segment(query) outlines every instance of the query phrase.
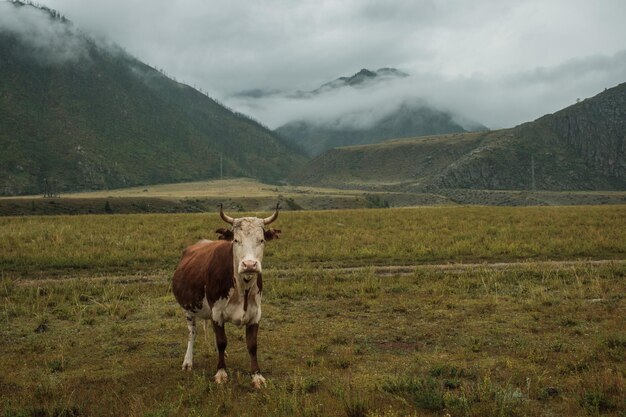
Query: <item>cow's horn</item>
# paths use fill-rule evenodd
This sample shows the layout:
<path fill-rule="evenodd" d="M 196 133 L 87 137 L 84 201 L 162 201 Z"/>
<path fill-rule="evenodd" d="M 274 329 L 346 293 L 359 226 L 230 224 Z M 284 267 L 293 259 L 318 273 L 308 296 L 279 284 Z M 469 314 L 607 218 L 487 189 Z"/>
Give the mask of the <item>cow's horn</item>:
<path fill-rule="evenodd" d="M 279 209 L 280 207 L 280 203 L 277 203 L 275 211 L 271 216 L 264 219 L 263 222 L 266 226 L 267 225 L 275 221 L 278 216 Z"/>
<path fill-rule="evenodd" d="M 235 219 L 227 215 L 223 212 L 223 206 L 220 202 L 219 206 L 220 208 L 220 217 L 226 222 L 232 225 L 233 225 Z"/>

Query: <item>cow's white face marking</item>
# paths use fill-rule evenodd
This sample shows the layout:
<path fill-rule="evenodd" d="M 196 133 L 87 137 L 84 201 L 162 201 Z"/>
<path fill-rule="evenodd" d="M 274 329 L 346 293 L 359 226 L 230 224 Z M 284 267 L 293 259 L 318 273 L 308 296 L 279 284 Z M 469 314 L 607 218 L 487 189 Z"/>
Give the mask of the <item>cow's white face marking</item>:
<path fill-rule="evenodd" d="M 233 259 L 236 275 L 243 276 L 244 281 L 251 281 L 254 275 L 262 273 L 262 261 L 264 248 L 265 244 L 263 219 L 252 217 L 243 217 L 235 220 L 233 224 Z"/>

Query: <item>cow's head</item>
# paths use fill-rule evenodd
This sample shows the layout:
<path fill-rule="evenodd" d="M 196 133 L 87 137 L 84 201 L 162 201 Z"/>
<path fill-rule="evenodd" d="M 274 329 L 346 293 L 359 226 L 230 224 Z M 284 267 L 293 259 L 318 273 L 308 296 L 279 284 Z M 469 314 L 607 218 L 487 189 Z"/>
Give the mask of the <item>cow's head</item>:
<path fill-rule="evenodd" d="M 249 281 L 257 274 L 262 273 L 262 261 L 265 242 L 277 238 L 281 230 L 273 229 L 265 229 L 265 226 L 275 221 L 278 216 L 279 205 L 277 204 L 275 211 L 271 216 L 263 219 L 254 217 L 233 218 L 227 215 L 223 212 L 223 208 L 220 204 L 220 216 L 226 222 L 232 225 L 232 229 L 218 229 L 217 232 L 221 235 L 219 239 L 233 240 L 233 251 L 234 265 L 238 275 L 243 276 L 245 281 Z"/>

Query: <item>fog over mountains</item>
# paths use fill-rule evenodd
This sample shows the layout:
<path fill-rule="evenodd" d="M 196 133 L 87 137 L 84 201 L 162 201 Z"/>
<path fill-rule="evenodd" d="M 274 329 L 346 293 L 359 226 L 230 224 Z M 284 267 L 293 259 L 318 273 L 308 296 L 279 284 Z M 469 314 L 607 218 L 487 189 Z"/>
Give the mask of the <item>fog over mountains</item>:
<path fill-rule="evenodd" d="M 82 28 L 110 39 L 144 62 L 210 94 L 233 109 L 250 116 L 273 129 L 319 111 L 319 118 L 325 118 L 326 112 L 336 113 L 348 104 L 331 100 L 301 101 L 277 96 L 263 100 L 243 100 L 234 96 L 237 92 L 254 90 L 281 92 L 311 91 L 341 75 L 348 76 L 364 68 L 394 67 L 410 75 L 402 82 L 393 83 L 395 91 L 370 91 L 368 95 L 381 94 L 379 102 L 388 103 L 387 97 L 422 98 L 431 106 L 477 121 L 492 129 L 511 127 L 575 103 L 577 98 L 589 97 L 622 81 L 626 70 L 625 24 L 626 2 L 615 0 L 588 1 L 584 0 L 521 0 L 513 2 L 450 0 L 439 2 L 428 0 L 399 0 L 380 2 L 358 0 L 302 2 L 283 0 L 256 3 L 243 1 L 187 0 L 183 4 L 166 0 L 112 0 L 97 2 L 78 0 L 37 0 L 60 11 Z M 355 101 L 368 99 L 355 94 Z"/>
<path fill-rule="evenodd" d="M 261 87 L 237 92 L 222 98 L 226 104 L 258 120 L 273 129 L 295 121 L 303 121 L 318 125 L 333 124 L 338 115 L 347 115 L 344 119 L 358 125 L 365 120 L 381 119 L 398 109 L 407 102 L 422 101 L 430 107 L 449 113 L 462 126 L 468 119 L 492 129 L 507 128 L 539 117 L 548 112 L 574 104 L 576 100 L 591 96 L 622 81 L 626 70 L 626 50 L 610 55 L 597 55 L 574 59 L 552 67 L 542 67 L 529 71 L 507 74 L 488 79 L 479 73 L 458 77 L 454 77 L 426 72 L 400 71 L 409 75 L 405 77 L 390 77 L 379 82 L 365 83 L 364 88 L 327 88 L 342 79 L 315 84 L 306 89 L 292 90 L 283 88 Z"/>
<path fill-rule="evenodd" d="M 239 92 L 226 99 L 227 103 L 264 122 L 271 128 L 278 128 L 292 122 L 304 122 L 323 127 L 331 127 L 353 129 L 365 129 L 370 128 L 394 112 L 404 107 L 427 107 L 443 111 L 451 116 L 460 125 L 466 125 L 471 129 L 477 126 L 484 128 L 479 122 L 470 121 L 469 117 L 448 108 L 444 105 L 437 105 L 419 94 L 417 78 L 394 68 L 383 68 L 376 70 L 362 69 L 353 75 L 343 76 L 306 91 L 252 89 Z"/>
<path fill-rule="evenodd" d="M 352 75 L 337 78 L 309 91 L 276 91 L 250 90 L 239 93 L 234 97 L 244 103 L 256 103 L 260 106 L 271 106 L 289 103 L 294 105 L 284 117 L 294 117 L 276 128 L 276 132 L 304 148 L 311 155 L 316 155 L 325 150 L 340 146 L 374 143 L 394 138 L 480 130 L 488 130 L 485 126 L 462 115 L 446 109 L 437 108 L 408 88 L 413 79 L 408 74 L 393 68 L 382 68 L 374 71 L 363 69 Z"/>

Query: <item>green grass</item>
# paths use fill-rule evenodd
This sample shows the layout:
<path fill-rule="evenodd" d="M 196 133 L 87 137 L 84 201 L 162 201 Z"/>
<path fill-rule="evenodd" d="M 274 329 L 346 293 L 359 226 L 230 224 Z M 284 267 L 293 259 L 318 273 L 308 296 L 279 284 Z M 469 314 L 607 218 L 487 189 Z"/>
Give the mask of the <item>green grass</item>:
<path fill-rule="evenodd" d="M 259 337 L 259 360 L 269 386 L 258 392 L 251 388 L 243 329 L 227 325 L 230 383 L 220 387 L 212 381 L 216 359 L 213 335 L 198 337 L 193 373 L 180 371 L 187 338 L 185 320 L 171 293 L 170 280 L 181 248 L 220 225 L 214 215 L 52 217 L 9 218 L 1 219 L 0 342 L 0 408 L 2 416 L 123 415 L 133 416 L 226 415 L 253 416 L 394 416 L 417 415 L 449 416 L 598 415 L 623 416 L 626 411 L 626 335 L 624 331 L 626 276 L 623 206 L 522 209 L 458 208 L 282 213 L 277 226 L 284 236 L 266 249 L 263 315 Z M 611 262 L 538 262 L 548 260 L 607 259 Z M 455 262 L 479 262 L 473 265 L 446 267 L 427 264 Z M 396 264 L 414 265 L 407 269 L 373 267 Z M 522 262 L 505 265 L 481 263 L 485 261 Z"/>
<path fill-rule="evenodd" d="M 267 253 L 273 268 L 328 266 L 359 266 L 434 263 L 563 259 L 623 259 L 626 253 L 624 205 L 601 207 L 506 208 L 466 207 L 328 211 L 322 212 L 282 212 L 275 227 L 283 230 L 283 238 L 268 246 Z M 0 218 L 0 271 L 28 274 L 39 271 L 50 273 L 68 270 L 81 270 L 89 274 L 113 271 L 137 272 L 173 268 L 183 248 L 202 238 L 213 238 L 215 229 L 223 225 L 217 214 L 183 214 L 179 215 L 132 215 L 122 216 L 16 217 Z"/>

